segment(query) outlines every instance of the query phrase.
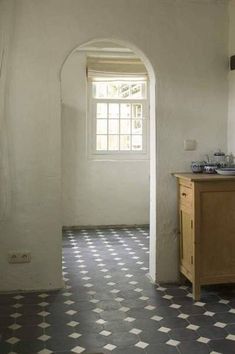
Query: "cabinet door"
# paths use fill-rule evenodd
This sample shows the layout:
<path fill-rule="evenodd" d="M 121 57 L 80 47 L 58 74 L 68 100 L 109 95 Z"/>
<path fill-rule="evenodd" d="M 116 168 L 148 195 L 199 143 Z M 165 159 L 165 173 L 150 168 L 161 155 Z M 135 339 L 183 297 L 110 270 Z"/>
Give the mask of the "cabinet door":
<path fill-rule="evenodd" d="M 192 274 L 193 260 L 193 224 L 192 215 L 182 208 L 181 207 L 180 214 L 180 259 L 181 265 L 184 269 Z"/>

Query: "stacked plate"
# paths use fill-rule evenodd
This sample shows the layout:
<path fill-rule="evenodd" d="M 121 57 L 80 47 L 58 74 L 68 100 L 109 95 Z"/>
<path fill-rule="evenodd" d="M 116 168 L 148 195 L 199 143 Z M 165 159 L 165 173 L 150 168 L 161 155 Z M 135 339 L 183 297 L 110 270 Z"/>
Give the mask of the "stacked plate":
<path fill-rule="evenodd" d="M 221 175 L 229 175 L 227 176 L 235 175 L 235 167 L 231 167 L 229 168 L 222 168 L 216 169 L 216 172 Z"/>

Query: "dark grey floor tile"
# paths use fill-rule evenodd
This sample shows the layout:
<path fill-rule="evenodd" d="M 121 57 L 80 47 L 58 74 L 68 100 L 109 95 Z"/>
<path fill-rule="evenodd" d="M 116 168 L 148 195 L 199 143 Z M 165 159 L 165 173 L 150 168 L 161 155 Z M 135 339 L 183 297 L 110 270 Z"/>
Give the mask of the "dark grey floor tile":
<path fill-rule="evenodd" d="M 209 346 L 210 344 L 211 349 L 220 353 L 225 354 L 231 354 L 235 352 L 235 342 L 231 340 L 221 339 L 217 340 L 214 340 L 210 341 Z"/>
<path fill-rule="evenodd" d="M 209 316 L 203 315 L 192 315 L 187 318 L 187 319 L 190 323 L 199 326 L 205 326 L 212 325 L 216 322 L 214 318 Z"/>
<path fill-rule="evenodd" d="M 199 335 L 197 331 L 192 330 L 185 328 L 173 328 L 169 334 L 170 338 L 181 342 L 182 341 L 191 341 L 195 340 L 199 338 Z"/>
<path fill-rule="evenodd" d="M 181 354 L 209 354 L 211 351 L 208 345 L 197 341 L 184 341 L 180 343 L 178 348 L 179 348 Z"/>
<path fill-rule="evenodd" d="M 220 328 L 215 326 L 206 326 L 198 329 L 198 334 L 199 332 L 200 336 L 205 337 L 211 339 L 223 339 L 228 335 L 227 331 L 223 328 Z"/>
<path fill-rule="evenodd" d="M 149 354 L 179 354 L 179 352 L 176 347 L 171 346 L 167 344 L 159 343 L 161 344 L 153 344 L 149 345 L 146 349 L 146 353 Z"/>
<path fill-rule="evenodd" d="M 17 352 L 19 354 L 35 354 L 42 350 L 44 348 L 44 344 L 42 341 L 38 340 L 29 340 L 25 341 L 21 341 L 17 343 L 12 346 L 12 350 L 13 352 Z"/>

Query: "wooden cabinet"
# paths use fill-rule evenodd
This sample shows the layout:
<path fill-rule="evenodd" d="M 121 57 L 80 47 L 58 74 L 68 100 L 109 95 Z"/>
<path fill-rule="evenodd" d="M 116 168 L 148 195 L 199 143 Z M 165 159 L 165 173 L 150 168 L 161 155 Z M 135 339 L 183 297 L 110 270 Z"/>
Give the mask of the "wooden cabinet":
<path fill-rule="evenodd" d="M 235 176 L 225 176 L 200 174 L 180 173 L 174 175 L 178 178 L 179 192 L 179 208 L 180 230 L 180 272 L 192 282 L 193 288 L 193 296 L 195 300 L 200 299 L 200 287 L 203 285 L 235 282 Z"/>

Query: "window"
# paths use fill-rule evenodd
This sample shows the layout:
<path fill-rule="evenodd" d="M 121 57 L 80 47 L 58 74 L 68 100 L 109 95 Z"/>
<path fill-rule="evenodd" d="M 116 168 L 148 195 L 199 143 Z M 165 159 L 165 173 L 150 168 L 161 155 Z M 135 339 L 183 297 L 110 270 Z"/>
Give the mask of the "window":
<path fill-rule="evenodd" d="M 146 152 L 147 115 L 147 79 L 136 75 L 128 76 L 109 76 L 105 77 L 95 76 L 90 80 L 91 108 L 93 123 L 93 138 L 95 143 L 94 149 L 96 153 L 110 154 L 114 153 L 142 153 Z"/>

